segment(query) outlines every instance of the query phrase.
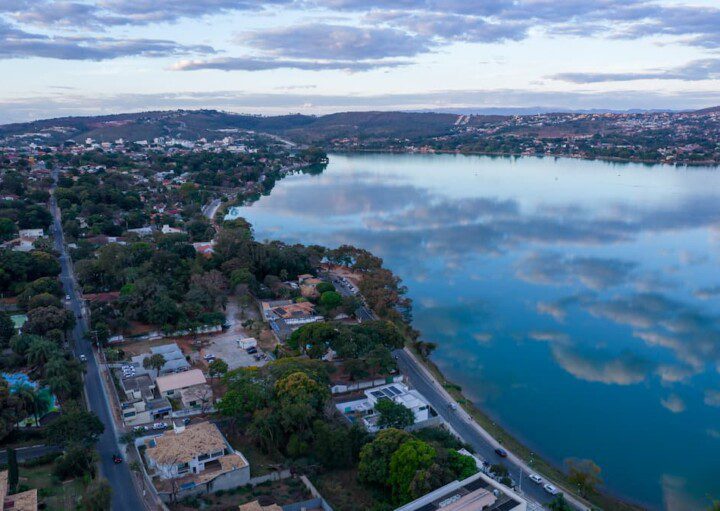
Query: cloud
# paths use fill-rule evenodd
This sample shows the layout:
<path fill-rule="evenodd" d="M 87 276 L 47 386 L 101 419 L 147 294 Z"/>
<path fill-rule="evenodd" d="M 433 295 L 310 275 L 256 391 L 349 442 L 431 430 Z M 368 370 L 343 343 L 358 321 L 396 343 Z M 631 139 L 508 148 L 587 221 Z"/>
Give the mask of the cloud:
<path fill-rule="evenodd" d="M 408 57 L 430 50 L 430 41 L 426 38 L 412 35 L 398 29 L 365 27 L 319 23 L 308 24 L 243 33 L 238 37 L 238 41 L 273 56 L 287 58 L 335 60 L 369 60 L 390 57 Z"/>
<path fill-rule="evenodd" d="M 619 355 L 613 355 L 598 351 L 590 353 L 582 352 L 575 348 L 556 343 L 552 345 L 551 351 L 556 362 L 564 369 L 575 377 L 585 381 L 616 385 L 630 385 L 639 383 L 645 380 L 650 367 L 646 361 L 631 353 L 625 351 Z"/>
<path fill-rule="evenodd" d="M 410 65 L 413 62 L 402 60 L 373 60 L 369 61 L 347 60 L 322 61 L 310 60 L 293 60 L 272 58 L 228 57 L 206 60 L 188 60 L 182 61 L 172 66 L 172 70 L 183 71 L 191 71 L 212 69 L 226 71 L 260 71 L 280 69 L 294 69 L 314 71 L 339 70 L 354 72 L 367 71 L 382 68 L 392 68 Z"/>
<path fill-rule="evenodd" d="M 378 11 L 372 11 L 365 18 L 368 23 L 386 23 L 425 37 L 483 43 L 491 43 L 511 40 L 518 41 L 526 38 L 530 24 L 526 21 L 491 22 L 481 17 L 440 12 Z"/>
<path fill-rule="evenodd" d="M 708 300 L 717 297 L 720 293 L 720 284 L 715 286 L 701 288 L 695 291 L 694 294 L 697 298 L 704 300 Z"/>
<path fill-rule="evenodd" d="M 716 407 L 720 407 L 720 390 L 713 390 L 709 389 L 705 391 L 704 398 L 704 403 L 709 406 Z"/>
<path fill-rule="evenodd" d="M 567 256 L 562 254 L 545 252 L 546 253 L 531 253 L 517 264 L 517 273 L 520 278 L 533 283 L 558 285 L 579 282 L 593 290 L 600 290 L 625 283 L 633 270 L 637 267 L 637 263 L 618 259 L 581 256 Z"/>
<path fill-rule="evenodd" d="M 0 59 L 38 57 L 66 60 L 88 60 L 99 61 L 121 57 L 136 56 L 151 57 L 170 56 L 191 53 L 214 53 L 213 49 L 208 46 L 184 46 L 169 40 L 147 39 L 118 39 L 107 37 L 58 36 L 52 37 L 41 34 L 30 33 L 9 25 L 0 19 Z"/>
<path fill-rule="evenodd" d="M 569 336 L 565 333 L 557 331 L 533 331 L 528 334 L 529 338 L 536 341 L 555 343 L 568 344 L 570 340 Z"/>
<path fill-rule="evenodd" d="M 569 72 L 557 74 L 547 77 L 551 79 L 580 84 L 607 82 L 616 82 L 653 79 L 658 80 L 671 80 L 694 81 L 720 79 L 720 58 L 707 58 L 693 61 L 682 66 L 661 70 L 654 70 L 638 72 L 614 73 L 592 72 Z"/>
<path fill-rule="evenodd" d="M 671 394 L 666 398 L 661 399 L 661 405 L 665 408 L 674 413 L 680 413 L 685 411 L 686 407 L 685 403 L 680 397 L 675 394 Z"/>

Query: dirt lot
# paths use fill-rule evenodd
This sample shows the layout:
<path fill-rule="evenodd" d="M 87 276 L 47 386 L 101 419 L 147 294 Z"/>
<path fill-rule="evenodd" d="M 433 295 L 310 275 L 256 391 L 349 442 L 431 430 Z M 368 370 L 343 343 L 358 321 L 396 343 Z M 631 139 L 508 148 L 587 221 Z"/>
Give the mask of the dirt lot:
<path fill-rule="evenodd" d="M 288 479 L 269 483 L 264 483 L 252 488 L 248 487 L 240 487 L 233 490 L 207 495 L 168 506 L 172 511 L 187 511 L 197 509 L 202 509 L 208 511 L 237 511 L 239 505 L 254 501 L 259 500 L 265 505 L 275 503 L 281 506 L 310 499 L 312 496 L 299 479 Z"/>

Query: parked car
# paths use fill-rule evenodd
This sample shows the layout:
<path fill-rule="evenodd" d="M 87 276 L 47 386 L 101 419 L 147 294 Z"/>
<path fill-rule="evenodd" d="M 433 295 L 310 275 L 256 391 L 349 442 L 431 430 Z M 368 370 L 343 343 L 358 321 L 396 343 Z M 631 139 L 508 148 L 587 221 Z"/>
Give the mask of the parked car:
<path fill-rule="evenodd" d="M 495 451 L 495 453 L 499 456 L 503 458 L 506 458 L 508 455 L 507 451 L 501 448 L 496 448 Z"/>
<path fill-rule="evenodd" d="M 258 351 L 256 347 L 251 347 L 246 349 L 246 352 L 251 355 L 254 354 L 256 354 Z"/>
<path fill-rule="evenodd" d="M 543 481 L 542 477 L 536 474 L 530 474 L 529 477 L 530 480 L 537 484 L 541 484 Z"/>
<path fill-rule="evenodd" d="M 115 464 L 119 464 L 122 463 L 123 459 L 119 454 L 113 454 L 112 459 Z"/>
<path fill-rule="evenodd" d="M 133 428 L 133 431 L 138 432 L 138 433 L 148 431 L 149 428 L 146 426 L 138 425 Z"/>
<path fill-rule="evenodd" d="M 65 299 L 66 301 L 70 301 L 71 300 L 71 296 L 68 294 L 66 294 Z"/>
<path fill-rule="evenodd" d="M 544 490 L 551 495 L 557 495 L 559 494 L 559 490 L 553 485 L 548 483 L 543 486 Z"/>
<path fill-rule="evenodd" d="M 87 362 L 87 358 L 86 355 L 82 354 L 79 356 L 79 360 L 82 362 Z"/>
<path fill-rule="evenodd" d="M 159 423 L 154 423 L 153 426 L 152 426 L 154 430 L 160 430 L 165 429 L 168 427 L 167 423 L 163 422 L 157 422 Z"/>

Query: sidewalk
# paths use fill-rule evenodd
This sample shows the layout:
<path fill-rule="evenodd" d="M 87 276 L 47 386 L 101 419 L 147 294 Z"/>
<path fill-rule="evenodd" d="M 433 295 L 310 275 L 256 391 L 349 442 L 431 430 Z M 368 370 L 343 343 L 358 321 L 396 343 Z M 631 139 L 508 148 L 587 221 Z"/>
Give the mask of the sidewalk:
<path fill-rule="evenodd" d="M 501 447 L 507 451 L 490 433 L 477 423 L 474 419 L 449 393 L 437 380 L 427 367 L 414 354 L 407 346 L 404 350 L 417 366 L 434 385 L 447 401 L 457 406 L 457 416 L 476 431 L 494 448 Z M 543 475 L 546 480 L 557 487 L 564 495 L 566 500 L 572 505 L 578 509 L 585 511 L 591 511 L 592 508 L 586 503 L 582 501 L 578 498 L 565 487 L 549 480 Z M 533 473 L 536 471 L 512 452 L 508 452 L 508 459 L 520 467 L 529 474 Z"/>

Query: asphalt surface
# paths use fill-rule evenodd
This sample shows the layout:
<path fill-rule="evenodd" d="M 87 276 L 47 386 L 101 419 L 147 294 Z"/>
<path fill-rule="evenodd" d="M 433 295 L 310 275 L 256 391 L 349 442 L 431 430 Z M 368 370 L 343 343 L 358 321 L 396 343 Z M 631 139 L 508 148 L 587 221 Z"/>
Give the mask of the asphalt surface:
<path fill-rule="evenodd" d="M 338 279 L 331 277 L 332 282 L 335 287 L 337 292 L 342 296 L 355 296 L 362 299 L 360 295 L 353 293 L 347 285 Z M 376 319 L 372 311 L 364 305 L 362 305 L 356 309 L 355 314 L 357 318 L 360 322 L 369 321 Z"/>
<path fill-rule="evenodd" d="M 57 446 L 49 445 L 36 445 L 34 446 L 20 447 L 15 449 L 17 460 L 21 462 L 31 460 L 53 453 L 60 452 L 61 448 Z M 7 450 L 0 451 L 0 463 L 4 464 L 7 463 Z"/>
<path fill-rule="evenodd" d="M 468 415 L 459 407 L 455 410 L 451 409 L 450 402 L 435 380 L 430 378 L 419 366 L 417 361 L 404 350 L 396 350 L 397 361 L 400 369 L 405 375 L 414 388 L 418 390 L 428 401 L 435 410 L 466 442 L 472 446 L 478 456 L 491 464 L 501 463 L 509 469 L 510 476 L 517 484 L 522 480 L 522 495 L 543 505 L 554 499 L 541 486 L 528 479 L 529 473 L 509 458 L 503 458 L 495 453 L 496 443 L 492 443 L 469 423 Z"/>
<path fill-rule="evenodd" d="M 122 452 L 115 429 L 109 401 L 106 395 L 97 364 L 90 343 L 87 339 L 87 320 L 84 315 L 71 263 L 64 244 L 59 210 L 53 195 L 51 199 L 51 211 L 53 215 L 52 231 L 56 250 L 60 253 L 61 279 L 65 293 L 71 297 L 65 306 L 73 312 L 78 319 L 72 332 L 73 350 L 76 356 L 85 355 L 87 359 L 85 378 L 85 391 L 90 409 L 96 414 L 105 426 L 105 430 L 98 440 L 96 447 L 99 453 L 99 461 L 101 473 L 109 482 L 112 488 L 112 510 L 117 511 L 139 511 L 145 509 L 144 502 L 138 496 L 127 461 L 116 465 L 112 460 L 113 454 Z"/>

